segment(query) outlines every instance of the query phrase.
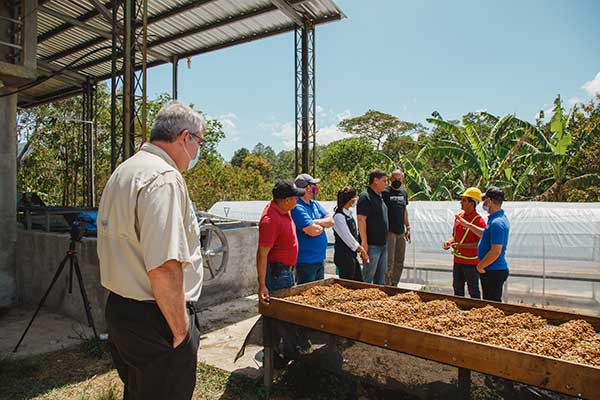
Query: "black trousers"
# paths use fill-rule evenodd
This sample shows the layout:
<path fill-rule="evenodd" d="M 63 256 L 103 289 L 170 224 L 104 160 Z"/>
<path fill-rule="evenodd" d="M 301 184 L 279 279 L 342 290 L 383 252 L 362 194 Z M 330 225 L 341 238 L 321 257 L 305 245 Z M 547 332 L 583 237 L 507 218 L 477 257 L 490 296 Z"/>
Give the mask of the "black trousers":
<path fill-rule="evenodd" d="M 476 265 L 472 265 L 457 263 L 455 262 L 453 266 L 453 285 L 454 295 L 459 296 L 465 296 L 465 282 L 467 285 L 470 297 L 480 299 L 481 295 L 479 287 L 479 273 L 476 268 Z"/>
<path fill-rule="evenodd" d="M 334 263 L 339 271 L 339 278 L 357 281 L 363 282 L 361 268 L 357 258 L 356 253 L 353 252 L 336 249 L 334 253 Z"/>
<path fill-rule="evenodd" d="M 189 305 L 190 321 L 189 333 L 185 340 L 174 349 L 172 345 L 173 335 L 157 304 L 153 302 L 143 302 L 125 298 L 110 292 L 107 303 L 105 313 L 108 328 L 110 349 L 114 365 L 125 386 L 124 400 L 191 399 L 195 387 L 196 377 L 197 354 L 200 337 L 198 321 L 193 306 Z"/>
<path fill-rule="evenodd" d="M 500 302 L 502 301 L 503 285 L 507 279 L 509 275 L 509 270 L 491 270 L 493 271 L 486 270 L 485 274 L 480 274 L 480 277 L 483 295 L 483 300 L 488 300 Z"/>

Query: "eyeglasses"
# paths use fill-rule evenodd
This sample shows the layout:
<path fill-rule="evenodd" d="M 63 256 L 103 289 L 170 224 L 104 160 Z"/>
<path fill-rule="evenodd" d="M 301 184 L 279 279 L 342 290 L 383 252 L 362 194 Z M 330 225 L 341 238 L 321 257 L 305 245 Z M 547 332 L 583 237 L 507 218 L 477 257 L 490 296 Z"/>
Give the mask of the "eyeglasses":
<path fill-rule="evenodd" d="M 189 135 L 195 139 L 199 147 L 201 147 L 203 143 L 203 138 L 199 136 L 188 131 Z"/>

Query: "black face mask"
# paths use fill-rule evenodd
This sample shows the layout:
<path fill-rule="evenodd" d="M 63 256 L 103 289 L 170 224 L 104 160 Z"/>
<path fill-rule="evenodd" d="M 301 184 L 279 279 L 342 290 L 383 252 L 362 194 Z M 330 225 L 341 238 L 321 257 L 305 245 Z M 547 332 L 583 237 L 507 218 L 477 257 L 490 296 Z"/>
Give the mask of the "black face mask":
<path fill-rule="evenodd" d="M 391 184 L 392 188 L 397 189 L 399 189 L 401 187 L 402 183 L 399 181 L 395 181 L 391 182 Z"/>

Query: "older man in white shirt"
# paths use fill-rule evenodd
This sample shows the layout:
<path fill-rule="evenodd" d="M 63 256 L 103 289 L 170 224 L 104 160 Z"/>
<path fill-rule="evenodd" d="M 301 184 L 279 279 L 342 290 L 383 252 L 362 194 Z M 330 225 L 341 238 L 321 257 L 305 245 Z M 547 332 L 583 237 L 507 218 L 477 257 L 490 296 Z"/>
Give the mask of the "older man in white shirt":
<path fill-rule="evenodd" d="M 97 247 L 102 285 L 110 291 L 106 307 L 106 318 L 113 361 L 125 386 L 124 399 L 190 399 L 195 386 L 199 330 L 194 304 L 199 298 L 202 286 L 203 271 L 199 237 L 199 228 L 182 172 L 192 167 L 198 159 L 206 123 L 201 115 L 181 103 L 173 102 L 162 108 L 157 115 L 152 129 L 150 142 L 143 145 L 140 151 L 120 165 L 113 173 L 106 185 L 99 206 Z"/>

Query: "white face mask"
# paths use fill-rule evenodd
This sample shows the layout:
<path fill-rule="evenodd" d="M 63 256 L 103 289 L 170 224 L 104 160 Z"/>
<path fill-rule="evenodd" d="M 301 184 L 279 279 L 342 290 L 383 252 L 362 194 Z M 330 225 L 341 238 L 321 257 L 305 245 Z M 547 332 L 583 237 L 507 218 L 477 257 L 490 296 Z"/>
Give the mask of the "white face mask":
<path fill-rule="evenodd" d="M 189 171 L 193 169 L 196 165 L 200 158 L 200 148 L 197 149 L 195 157 L 192 157 L 189 153 L 185 145 L 184 146 L 184 150 L 190 159 L 190 161 L 188 164 L 187 171 Z"/>
<path fill-rule="evenodd" d="M 483 206 L 482 207 L 485 212 L 489 213 L 489 205 L 488 207 L 485 203 L 481 205 Z"/>

